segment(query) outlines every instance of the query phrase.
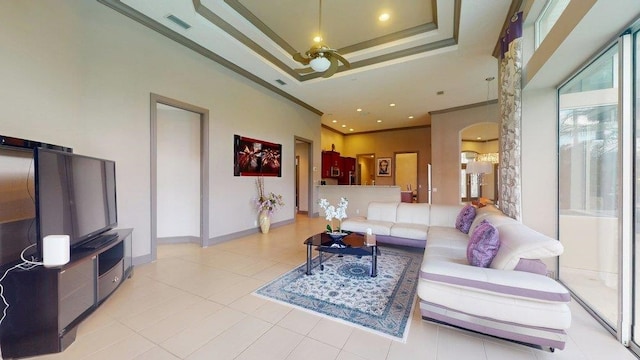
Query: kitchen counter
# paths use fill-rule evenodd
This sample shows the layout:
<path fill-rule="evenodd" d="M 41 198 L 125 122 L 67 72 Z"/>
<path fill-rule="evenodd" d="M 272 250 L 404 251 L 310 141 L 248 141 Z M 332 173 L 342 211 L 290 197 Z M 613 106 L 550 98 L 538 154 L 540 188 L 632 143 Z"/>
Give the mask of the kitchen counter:
<path fill-rule="evenodd" d="M 369 202 L 374 201 L 380 201 L 397 202 L 401 201 L 401 189 L 399 186 L 377 185 L 316 185 L 318 197 L 316 201 L 323 198 L 327 199 L 333 206 L 337 205 L 341 197 L 345 197 L 349 202 L 347 209 L 347 217 L 366 216 L 366 212 Z M 324 218 L 324 212 L 320 209 L 320 216 Z"/>

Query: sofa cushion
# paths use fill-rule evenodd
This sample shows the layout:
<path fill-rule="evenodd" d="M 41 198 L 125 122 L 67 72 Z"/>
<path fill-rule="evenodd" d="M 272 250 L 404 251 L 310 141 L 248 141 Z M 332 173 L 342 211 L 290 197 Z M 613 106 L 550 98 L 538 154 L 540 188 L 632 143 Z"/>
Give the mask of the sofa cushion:
<path fill-rule="evenodd" d="M 447 247 L 460 249 L 466 252 L 469 239 L 469 235 L 461 233 L 461 232 L 453 227 L 431 226 L 428 231 L 426 247 Z"/>
<path fill-rule="evenodd" d="M 464 233 L 468 233 L 471 225 L 476 215 L 476 208 L 470 204 L 465 205 L 459 213 L 456 218 L 455 227 L 459 230 Z"/>
<path fill-rule="evenodd" d="M 489 267 L 496 269 L 514 270 L 521 259 L 540 259 L 558 256 L 563 252 L 563 245 L 557 240 L 542 234 L 518 222 L 516 223 L 508 223 L 498 226 L 500 240 L 501 244 L 497 254 Z"/>
<path fill-rule="evenodd" d="M 429 226 L 430 208 L 430 204 L 426 203 L 401 203 L 397 205 L 397 210 L 395 222 L 398 223 L 416 224 L 425 225 Z"/>
<path fill-rule="evenodd" d="M 469 233 L 473 233 L 474 229 L 484 220 L 488 220 L 491 224 L 499 228 L 500 225 L 507 223 L 518 223 L 518 221 L 512 218 L 505 215 L 499 210 L 492 206 L 491 211 L 484 211 L 483 212 L 484 208 L 476 210 L 476 216 L 472 223 L 470 228 Z"/>
<path fill-rule="evenodd" d="M 545 263 L 538 259 L 523 259 L 521 258 L 518 263 L 514 269 L 516 271 L 520 271 L 534 273 L 546 276 L 547 272 L 547 267 Z"/>
<path fill-rule="evenodd" d="M 571 312 L 567 301 L 543 301 L 528 297 L 515 297 L 501 293 L 487 292 L 463 286 L 457 286 L 447 283 L 435 282 L 420 278 L 417 289 L 418 296 L 424 301 L 442 305 L 457 311 L 470 314 L 474 316 L 489 319 L 493 319 L 513 324 L 550 329 L 569 329 L 571 322 Z M 533 274 L 515 272 L 513 273 L 525 274 L 541 277 Z M 476 268 L 474 269 L 491 270 L 492 269 Z M 522 290 L 530 290 L 523 286 Z M 568 297 L 569 293 L 564 294 Z"/>
<path fill-rule="evenodd" d="M 475 292 L 499 294 L 505 297 L 505 301 L 509 298 L 526 298 L 539 301 L 569 303 L 571 298 L 567 289 L 555 281 L 545 276 L 519 271 L 502 271 L 494 269 L 474 267 L 455 261 L 455 254 L 438 248 L 437 254 L 432 254 L 423 260 L 421 267 L 420 278 L 432 282 L 440 283 L 455 287 L 466 288 Z"/>
<path fill-rule="evenodd" d="M 423 224 L 399 223 L 395 223 L 390 230 L 390 235 L 402 238 L 416 239 L 421 240 L 427 240 L 427 236 L 429 227 Z"/>
<path fill-rule="evenodd" d="M 377 221 L 391 222 L 392 223 L 396 221 L 397 216 L 397 212 L 398 202 L 370 202 L 368 206 L 367 213 L 367 219 Z"/>
<path fill-rule="evenodd" d="M 361 233 L 366 233 L 369 228 L 373 234 L 382 235 L 390 235 L 390 231 L 394 223 L 389 221 L 382 221 L 370 220 L 363 217 L 351 217 L 342 221 L 341 229 L 345 231 L 349 231 Z"/>
<path fill-rule="evenodd" d="M 500 246 L 500 241 L 498 231 L 492 224 L 485 220 L 481 224 L 476 227 L 470 238 L 467 249 L 467 259 L 470 265 L 482 267 L 488 267 L 496 255 Z"/>

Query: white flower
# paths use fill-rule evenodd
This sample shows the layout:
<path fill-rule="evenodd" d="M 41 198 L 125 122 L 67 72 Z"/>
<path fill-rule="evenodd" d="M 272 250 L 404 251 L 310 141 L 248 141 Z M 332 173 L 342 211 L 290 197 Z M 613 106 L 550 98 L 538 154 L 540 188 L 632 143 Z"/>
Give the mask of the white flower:
<path fill-rule="evenodd" d="M 319 205 L 325 212 L 325 217 L 327 221 L 331 221 L 332 223 L 330 226 L 331 229 L 333 229 L 333 219 L 337 219 L 341 222 L 343 219 L 347 218 L 346 210 L 348 206 L 348 201 L 346 198 L 342 197 L 339 202 L 337 208 L 332 205 L 324 198 L 319 200 Z"/>

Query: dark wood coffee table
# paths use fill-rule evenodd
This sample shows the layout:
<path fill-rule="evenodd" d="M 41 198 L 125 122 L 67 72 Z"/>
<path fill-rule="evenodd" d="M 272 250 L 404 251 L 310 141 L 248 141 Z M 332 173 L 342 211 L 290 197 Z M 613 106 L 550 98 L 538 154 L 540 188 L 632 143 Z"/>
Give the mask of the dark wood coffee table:
<path fill-rule="evenodd" d="M 319 253 L 319 264 L 322 270 L 322 261 L 323 253 L 329 253 L 341 255 L 371 256 L 371 266 L 370 277 L 377 277 L 377 257 L 380 253 L 376 245 L 368 246 L 365 242 L 365 236 L 357 233 L 352 233 L 341 239 L 345 247 L 332 247 L 334 240 L 326 233 L 320 233 L 306 239 L 304 243 L 307 247 L 306 275 L 312 275 L 312 252 L 314 247 Z"/>

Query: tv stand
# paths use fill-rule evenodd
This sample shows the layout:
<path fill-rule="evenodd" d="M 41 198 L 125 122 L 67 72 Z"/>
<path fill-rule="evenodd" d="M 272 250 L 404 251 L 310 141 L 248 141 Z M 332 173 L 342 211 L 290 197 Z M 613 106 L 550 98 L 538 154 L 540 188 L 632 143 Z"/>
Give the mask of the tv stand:
<path fill-rule="evenodd" d="M 118 238 L 117 233 L 107 232 L 108 233 L 101 234 L 90 240 L 84 243 L 79 246 L 80 249 L 97 249 L 102 247 L 113 241 Z"/>
<path fill-rule="evenodd" d="M 0 342 L 3 358 L 18 358 L 60 352 L 69 346 L 75 339 L 78 325 L 100 306 L 103 301 L 114 292 L 125 278 L 131 276 L 133 271 L 131 249 L 133 229 L 120 229 L 111 231 L 116 235 L 116 239 L 95 248 L 78 248 L 71 251 L 69 264 L 54 268 L 37 267 L 30 270 L 13 269 L 3 281 L 5 296 L 9 305 L 6 317 L 0 326 Z"/>

